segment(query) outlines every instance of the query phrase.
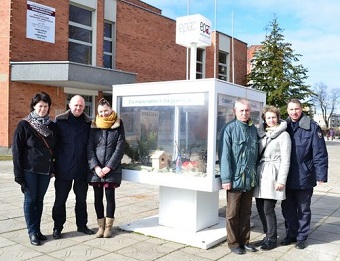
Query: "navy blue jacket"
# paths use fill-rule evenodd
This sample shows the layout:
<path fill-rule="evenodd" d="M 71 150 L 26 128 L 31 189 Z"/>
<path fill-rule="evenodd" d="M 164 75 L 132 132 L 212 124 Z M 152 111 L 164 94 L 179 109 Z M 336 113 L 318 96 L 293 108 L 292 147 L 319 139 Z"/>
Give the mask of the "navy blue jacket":
<path fill-rule="evenodd" d="M 125 136 L 124 127 L 122 122 L 119 118 L 109 129 L 101 129 L 96 127 L 95 123 L 92 123 L 88 145 L 87 149 L 88 151 L 88 162 L 90 170 L 88 174 L 88 182 L 113 182 L 117 184 L 121 184 L 122 176 L 121 161 L 124 155 L 125 141 Z M 105 178 L 100 178 L 95 172 L 93 168 L 97 166 L 102 167 L 108 167 L 112 170 L 103 177 Z"/>
<path fill-rule="evenodd" d="M 69 110 L 66 112 L 57 116 L 56 117 L 56 123 L 58 130 L 58 142 L 56 152 L 56 179 L 65 180 L 87 180 L 88 167 L 87 160 L 87 143 L 89 135 L 91 120 L 91 118 L 84 113 L 80 117 L 75 117 Z"/>
<path fill-rule="evenodd" d="M 324 138 L 321 129 L 317 123 L 309 118 L 308 116 L 302 115 L 301 119 L 294 125 L 294 124 L 290 118 L 287 119 L 287 132 L 289 133 L 292 142 L 291 159 L 290 167 L 286 185 L 286 189 L 309 189 L 314 187 L 317 185 L 317 181 L 327 182 L 328 172 L 328 155 Z"/>

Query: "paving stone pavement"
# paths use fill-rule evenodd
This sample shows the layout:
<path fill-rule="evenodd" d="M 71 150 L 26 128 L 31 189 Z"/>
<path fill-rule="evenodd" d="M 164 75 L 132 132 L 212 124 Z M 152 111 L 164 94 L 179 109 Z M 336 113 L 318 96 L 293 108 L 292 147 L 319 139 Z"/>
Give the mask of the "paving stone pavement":
<path fill-rule="evenodd" d="M 113 238 L 107 239 L 99 239 L 76 232 L 74 212 L 74 195 L 71 191 L 67 205 L 67 221 L 62 232 L 63 238 L 59 240 L 55 240 L 51 237 L 53 225 L 51 214 L 54 198 L 53 178 L 46 195 L 42 220 L 42 231 L 49 238 L 40 246 L 34 246 L 29 243 L 23 212 L 23 196 L 18 185 L 13 180 L 13 167 L 11 161 L 0 161 L 0 260 L 7 261 L 27 260 L 38 261 L 55 261 L 59 260 L 72 261 L 87 260 L 116 261 L 150 261 L 154 260 L 165 261 L 178 260 L 182 261 L 241 260 L 259 260 L 263 261 L 280 260 L 304 260 L 315 261 L 340 260 L 340 177 L 339 173 L 340 165 L 340 141 L 327 141 L 329 156 L 329 182 L 315 188 L 314 195 L 312 199 L 312 225 L 306 249 L 302 250 L 295 249 L 294 245 L 286 246 L 280 246 L 270 251 L 260 251 L 239 256 L 230 252 L 225 241 L 207 250 L 197 248 L 122 230 L 117 226 L 158 214 L 158 186 L 123 182 L 120 188 L 116 190 L 116 215 Z M 251 232 L 251 241 L 263 239 L 260 222 L 254 203 L 253 205 L 252 218 L 254 225 Z M 89 218 L 88 227 L 97 230 L 96 219 L 93 203 L 93 192 L 90 186 L 88 196 L 88 208 Z M 285 235 L 283 220 L 279 202 L 276 209 L 278 222 L 279 243 Z M 225 216 L 225 192 L 221 190 L 219 200 L 220 207 L 219 216 Z"/>

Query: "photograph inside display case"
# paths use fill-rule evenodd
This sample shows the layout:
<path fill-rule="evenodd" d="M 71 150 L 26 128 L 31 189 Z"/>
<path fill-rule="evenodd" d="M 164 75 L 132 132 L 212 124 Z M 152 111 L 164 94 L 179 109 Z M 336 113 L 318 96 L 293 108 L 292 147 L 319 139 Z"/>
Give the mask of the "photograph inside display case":
<path fill-rule="evenodd" d="M 123 168 L 128 169 L 148 171 L 152 172 L 184 174 L 194 176 L 206 176 L 207 153 L 208 111 L 207 93 L 191 93 L 189 94 L 153 95 L 145 96 L 129 96 L 120 98 L 120 115 L 124 123 L 127 144 L 125 152 L 127 156 L 123 162 Z"/>
<path fill-rule="evenodd" d="M 195 177 L 203 177 L 207 176 L 207 162 L 208 128 L 215 128 L 215 126 L 208 126 L 209 109 L 208 102 L 208 93 L 185 93 L 179 94 L 129 96 L 119 97 L 119 113 L 124 123 L 126 139 L 126 143 L 125 156 L 123 160 L 123 168 L 127 169 L 157 173 L 168 173 L 189 175 Z M 234 118 L 233 105 L 237 97 L 230 96 L 223 94 L 218 94 L 216 129 L 217 138 L 216 151 L 218 148 L 218 139 L 220 131 L 224 124 Z M 256 101 L 250 101 L 252 109 L 251 117 L 255 124 L 259 124 L 260 120 L 261 103 Z M 219 175 L 219 170 L 218 161 L 216 161 L 214 176 Z"/>

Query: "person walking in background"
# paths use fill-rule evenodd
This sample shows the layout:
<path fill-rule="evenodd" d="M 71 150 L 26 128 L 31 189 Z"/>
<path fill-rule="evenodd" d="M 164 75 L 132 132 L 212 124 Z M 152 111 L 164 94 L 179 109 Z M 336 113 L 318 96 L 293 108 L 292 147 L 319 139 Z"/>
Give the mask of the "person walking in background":
<path fill-rule="evenodd" d="M 88 171 L 87 156 L 87 143 L 89 136 L 90 126 L 92 119 L 84 113 L 85 105 L 85 101 L 82 96 L 76 95 L 71 98 L 69 105 L 69 110 L 62 114 L 56 116 L 56 123 L 58 130 L 58 144 L 56 154 L 56 158 L 55 193 L 55 199 L 52 212 L 52 216 L 54 221 L 53 238 L 57 239 L 61 238 L 61 232 L 66 221 L 66 202 L 73 183 L 73 190 L 76 197 L 75 210 L 77 231 L 90 235 L 95 233 L 87 227 L 88 218 L 86 201 L 88 189 L 87 176 Z"/>
<path fill-rule="evenodd" d="M 313 193 L 313 187 L 327 181 L 328 175 L 328 154 L 324 138 L 320 126 L 302 112 L 302 106 L 300 101 L 296 99 L 291 99 L 288 103 L 287 111 L 289 116 L 287 120 L 287 131 L 291 138 L 292 144 L 290 168 L 286 184 L 286 200 L 281 202 L 283 216 L 285 220 L 286 234 L 286 238 L 280 243 L 283 245 L 289 245 L 296 242 L 296 249 L 303 249 L 306 247 L 305 242 L 309 233 L 311 218 L 311 200 Z"/>
<path fill-rule="evenodd" d="M 124 155 L 125 137 L 123 122 L 112 109 L 109 102 L 103 98 L 99 102 L 97 111 L 99 111 L 91 126 L 90 137 L 88 142 L 87 151 L 89 167 L 90 171 L 88 175 L 88 180 L 93 187 L 94 193 L 94 204 L 99 228 L 96 234 L 96 237 L 101 238 L 101 237 L 108 238 L 112 236 L 112 229 L 116 205 L 115 204 L 115 189 L 120 186 L 122 178 L 121 161 Z M 105 191 L 106 203 L 106 217 L 104 211 L 104 205 L 103 201 L 104 193 Z"/>
<path fill-rule="evenodd" d="M 24 119 L 19 122 L 14 134 L 12 148 L 15 182 L 21 185 L 21 190 L 24 195 L 24 214 L 31 245 L 40 245 L 40 241 L 44 241 L 48 238 L 42 234 L 40 226 L 43 209 L 43 201 L 50 182 L 50 178 L 54 175 L 55 169 L 53 158 L 54 151 L 57 140 L 56 127 L 49 117 L 49 113 L 51 105 L 51 98 L 46 92 L 39 92 L 32 98 L 30 106 L 31 112 Z"/>
<path fill-rule="evenodd" d="M 280 114 L 279 109 L 273 106 L 265 106 L 263 110 L 262 117 L 264 123 L 260 125 L 258 129 L 259 143 L 259 162 L 257 172 L 259 185 L 254 190 L 254 196 L 256 200 L 256 205 L 263 228 L 266 237 L 258 244 L 262 250 L 270 250 L 277 247 L 277 220 L 275 210 L 276 201 L 285 199 L 285 186 L 290 165 L 291 145 L 290 135 L 286 132 L 287 124 L 285 121 L 280 121 Z"/>
<path fill-rule="evenodd" d="M 238 98 L 235 102 L 233 110 L 236 117 L 231 121 L 225 124 L 221 131 L 219 142 L 219 153 L 220 175 L 222 183 L 222 188 L 226 191 L 227 203 L 226 208 L 227 230 L 227 238 L 228 246 L 233 253 L 238 254 L 243 254 L 247 251 L 253 252 L 257 251 L 255 247 L 250 244 L 250 221 L 253 192 L 254 187 L 257 185 L 256 174 L 256 166 L 258 155 L 258 141 L 256 128 L 250 118 L 251 107 L 249 101 L 245 99 Z"/>

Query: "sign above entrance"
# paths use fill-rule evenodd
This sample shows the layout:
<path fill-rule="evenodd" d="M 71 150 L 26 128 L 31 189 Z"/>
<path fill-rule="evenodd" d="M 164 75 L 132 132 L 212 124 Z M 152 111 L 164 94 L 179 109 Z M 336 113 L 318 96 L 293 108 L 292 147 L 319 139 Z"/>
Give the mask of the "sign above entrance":
<path fill-rule="evenodd" d="M 211 45 L 211 41 L 212 25 L 210 20 L 203 16 L 199 14 L 193 15 L 176 18 L 176 43 L 183 46 L 190 48 L 194 42 L 198 47 L 205 47 Z"/>

